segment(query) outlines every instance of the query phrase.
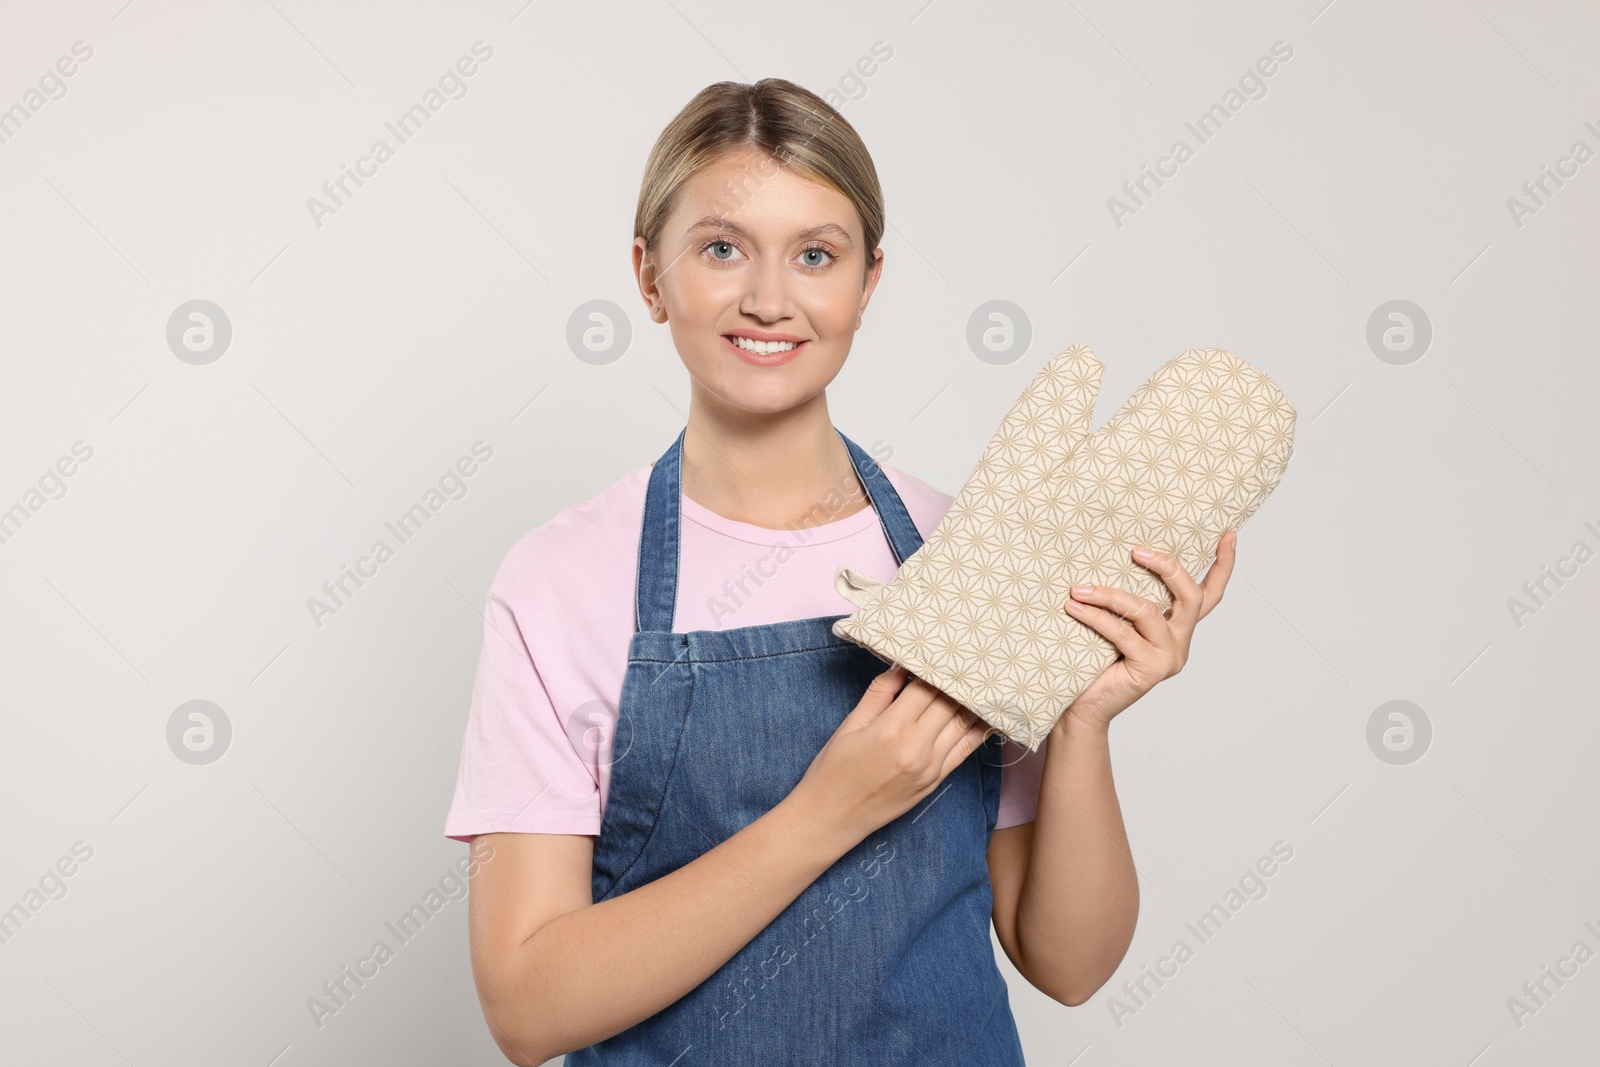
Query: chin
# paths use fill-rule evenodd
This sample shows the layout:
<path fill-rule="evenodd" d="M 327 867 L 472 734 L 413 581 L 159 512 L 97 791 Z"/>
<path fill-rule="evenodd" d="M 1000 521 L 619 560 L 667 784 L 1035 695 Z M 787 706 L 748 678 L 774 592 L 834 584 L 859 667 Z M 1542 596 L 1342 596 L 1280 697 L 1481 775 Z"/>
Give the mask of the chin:
<path fill-rule="evenodd" d="M 776 414 L 791 410 L 805 403 L 820 392 L 825 382 L 768 379 L 757 383 L 733 380 L 725 375 L 715 379 L 716 387 L 712 390 L 718 401 L 732 409 L 753 414 Z"/>
<path fill-rule="evenodd" d="M 780 392 L 770 392 L 722 394 L 722 400 L 730 406 L 744 412 L 761 415 L 779 414 L 797 408 L 816 393 L 784 390 Z"/>

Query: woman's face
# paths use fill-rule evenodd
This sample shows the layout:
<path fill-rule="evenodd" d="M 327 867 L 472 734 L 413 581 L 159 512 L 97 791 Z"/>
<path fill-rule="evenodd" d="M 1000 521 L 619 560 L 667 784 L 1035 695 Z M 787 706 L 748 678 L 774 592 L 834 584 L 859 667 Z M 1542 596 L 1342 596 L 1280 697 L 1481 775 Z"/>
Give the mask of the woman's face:
<path fill-rule="evenodd" d="M 689 373 L 708 399 L 748 413 L 774 413 L 791 409 L 818 395 L 840 370 L 881 268 L 881 250 L 869 276 L 862 223 L 851 201 L 835 189 L 800 178 L 762 151 L 752 149 L 729 152 L 701 169 L 681 186 L 654 253 L 644 258 L 644 238 L 635 239 L 634 264 L 645 300 L 663 309 L 652 318 L 670 324 L 673 342 Z M 753 352 L 739 348 L 736 337 L 769 342 Z"/>

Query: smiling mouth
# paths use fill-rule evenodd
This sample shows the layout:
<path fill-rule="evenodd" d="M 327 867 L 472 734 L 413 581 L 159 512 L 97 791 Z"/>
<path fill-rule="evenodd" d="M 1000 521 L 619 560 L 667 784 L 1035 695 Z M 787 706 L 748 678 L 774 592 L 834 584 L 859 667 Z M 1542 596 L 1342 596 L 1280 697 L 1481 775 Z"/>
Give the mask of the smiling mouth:
<path fill-rule="evenodd" d="M 761 357 L 770 357 L 794 350 L 806 342 L 778 341 L 760 341 L 740 335 L 731 334 L 722 336 L 731 344 L 742 351 Z"/>
<path fill-rule="evenodd" d="M 791 362 L 809 350 L 809 340 L 794 342 L 762 342 L 738 335 L 725 335 L 721 339 L 731 353 L 745 364 L 761 368 L 777 367 Z"/>

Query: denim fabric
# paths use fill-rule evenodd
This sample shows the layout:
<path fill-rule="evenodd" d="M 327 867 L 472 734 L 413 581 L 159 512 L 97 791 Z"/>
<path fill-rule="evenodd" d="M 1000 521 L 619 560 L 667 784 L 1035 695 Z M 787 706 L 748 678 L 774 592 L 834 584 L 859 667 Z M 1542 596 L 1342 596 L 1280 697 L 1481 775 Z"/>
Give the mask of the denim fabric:
<path fill-rule="evenodd" d="M 910 811 L 872 833 L 847 852 L 722 967 L 677 1001 L 617 1035 L 565 1056 L 565 1065 L 827 1065 L 833 1067 L 966 1064 L 1001 1067 L 1024 1064 L 1022 1050 L 990 935 L 992 900 L 985 854 L 998 814 L 1001 774 L 997 733 Z M 652 469 L 646 498 L 638 567 L 637 619 L 620 701 L 609 790 L 594 856 L 592 896 L 597 903 L 661 878 L 702 855 L 768 811 L 788 794 L 885 664 L 869 651 L 832 633 L 837 615 L 717 631 L 673 632 L 681 509 L 682 434 Z M 886 475 L 861 448 L 840 434 L 899 563 L 921 547 L 921 537 Z"/>

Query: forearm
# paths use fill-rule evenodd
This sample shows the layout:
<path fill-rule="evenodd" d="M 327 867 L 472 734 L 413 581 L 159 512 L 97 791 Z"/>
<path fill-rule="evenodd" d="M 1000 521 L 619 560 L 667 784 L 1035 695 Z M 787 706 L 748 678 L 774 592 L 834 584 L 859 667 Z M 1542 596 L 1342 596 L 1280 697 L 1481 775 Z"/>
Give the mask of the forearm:
<path fill-rule="evenodd" d="M 1138 912 L 1138 884 L 1113 779 L 1107 729 L 1063 717 L 1049 738 L 1042 775 L 1030 859 L 1017 901 L 1017 937 L 1029 980 L 1053 996 L 1071 1005 L 1085 1002 L 1115 971 L 1131 942 Z"/>
<path fill-rule="evenodd" d="M 653 1015 L 691 991 L 746 945 L 860 838 L 819 816 L 803 797 L 792 794 L 765 815 L 680 869 L 628 892 L 566 914 L 547 923 L 519 947 L 487 1015 L 506 1044 L 523 1051 L 536 1066 L 552 1056 L 590 1045 Z M 730 993 L 730 1011 L 739 999 Z"/>

